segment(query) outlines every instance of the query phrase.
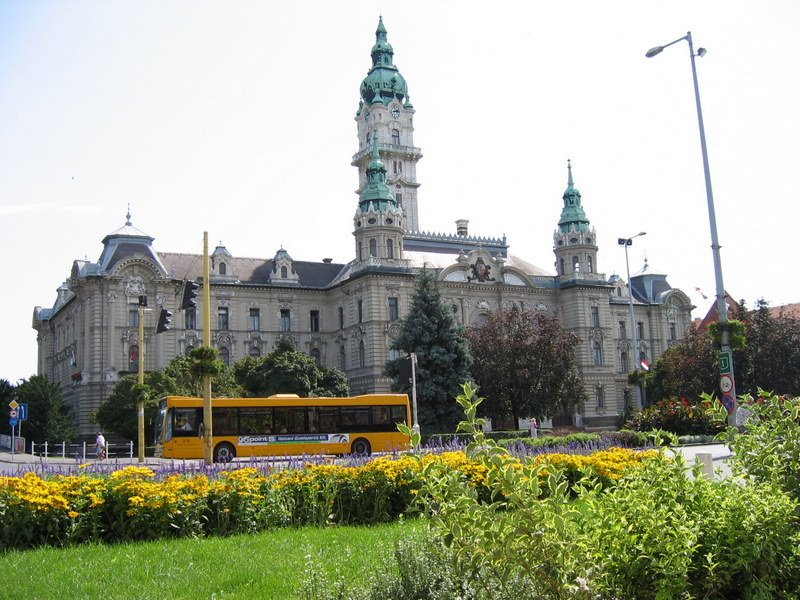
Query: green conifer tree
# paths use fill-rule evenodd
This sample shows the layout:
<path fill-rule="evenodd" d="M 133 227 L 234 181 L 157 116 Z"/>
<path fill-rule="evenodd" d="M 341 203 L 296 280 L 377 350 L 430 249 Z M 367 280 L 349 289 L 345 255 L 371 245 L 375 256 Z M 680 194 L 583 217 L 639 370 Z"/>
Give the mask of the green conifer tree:
<path fill-rule="evenodd" d="M 456 323 L 451 312 L 443 303 L 432 272 L 424 269 L 419 276 L 410 312 L 402 321 L 400 335 L 392 342 L 392 348 L 417 355 L 416 375 L 419 422 L 423 432 L 453 432 L 464 414 L 454 399 L 460 392 L 460 385 L 470 379 L 469 368 L 472 362 L 463 328 Z M 397 378 L 399 371 L 399 360 L 387 362 L 386 374 Z M 393 389 L 410 394 L 410 386 L 404 382 L 396 383 Z"/>

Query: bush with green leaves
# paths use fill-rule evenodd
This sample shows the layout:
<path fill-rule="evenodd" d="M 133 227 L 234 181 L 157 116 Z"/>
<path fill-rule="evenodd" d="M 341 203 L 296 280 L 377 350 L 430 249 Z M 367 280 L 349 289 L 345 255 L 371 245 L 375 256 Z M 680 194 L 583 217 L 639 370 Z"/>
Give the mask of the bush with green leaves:
<path fill-rule="evenodd" d="M 794 598 L 800 582 L 798 523 L 793 515 L 798 503 L 770 482 L 755 483 L 734 479 L 713 482 L 700 477 L 700 466 L 695 466 L 693 479 L 686 476 L 683 458 L 660 455 L 605 489 L 590 475 L 570 485 L 556 469 L 512 461 L 507 452 L 482 434 L 475 410 L 480 401 L 467 383 L 458 399 L 468 418 L 458 426 L 474 438 L 467 448 L 468 456 L 485 464 L 492 502 L 481 504 L 474 490 L 462 485 L 456 477 L 434 464 L 426 465 L 424 486 L 417 496 L 433 527 L 454 558 L 456 577 L 469 580 L 488 598 L 517 598 L 511 591 L 515 582 L 525 581 L 527 598 L 625 598 L 629 600 L 652 598 Z"/>
<path fill-rule="evenodd" d="M 770 482 L 780 487 L 800 503 L 800 398 L 790 398 L 773 394 L 759 390 L 759 398 L 747 400 L 740 404 L 740 410 L 745 411 L 747 415 L 742 433 L 731 427 L 719 438 L 728 442 L 732 452 L 732 466 L 735 472 L 742 473 L 758 481 Z"/>
<path fill-rule="evenodd" d="M 717 413 L 714 408 L 714 403 L 710 396 L 704 395 L 699 402 L 694 403 L 685 398 L 662 400 L 650 406 L 644 408 L 625 424 L 625 428 L 637 431 L 663 430 L 679 435 L 715 435 L 725 429 L 725 421 L 717 419 Z"/>

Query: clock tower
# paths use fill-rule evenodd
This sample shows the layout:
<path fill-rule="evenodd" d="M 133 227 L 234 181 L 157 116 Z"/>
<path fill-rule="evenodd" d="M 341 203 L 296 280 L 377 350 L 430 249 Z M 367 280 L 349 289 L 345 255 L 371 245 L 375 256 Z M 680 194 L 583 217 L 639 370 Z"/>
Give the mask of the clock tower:
<path fill-rule="evenodd" d="M 359 169 L 359 186 L 356 192 L 360 197 L 368 182 L 367 171 L 373 155 L 373 140 L 377 139 L 379 156 L 386 168 L 386 184 L 405 215 L 405 230 L 412 233 L 419 230 L 416 171 L 416 163 L 422 156 L 420 148 L 414 147 L 413 136 L 414 128 L 413 124 L 414 108 L 410 101 L 406 82 L 393 62 L 393 50 L 387 39 L 387 32 L 380 17 L 376 34 L 376 42 L 371 51 L 372 65 L 360 87 L 360 100 L 355 119 L 357 124 L 358 150 L 354 156 L 351 164 Z"/>

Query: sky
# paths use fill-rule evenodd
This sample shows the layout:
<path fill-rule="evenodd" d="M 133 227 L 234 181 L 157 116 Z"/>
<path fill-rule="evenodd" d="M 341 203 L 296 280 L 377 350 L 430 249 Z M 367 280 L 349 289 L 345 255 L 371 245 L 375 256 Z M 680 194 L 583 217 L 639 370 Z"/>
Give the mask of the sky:
<path fill-rule="evenodd" d="M 409 0 L 402 2 L 299 0 L 288 2 L 245 0 L 0 0 L 0 248 L 6 259 L 0 297 L 0 377 L 15 382 L 36 373 L 36 333 L 31 326 L 34 306 L 51 307 L 76 258 L 98 261 L 104 236 L 123 225 L 129 204 L 134 226 L 153 236 L 158 251 L 201 253 L 204 230 L 236 256 L 271 258 L 282 245 L 295 260 L 352 260 L 357 171 L 349 163 L 357 148 L 355 114 L 380 14 L 415 108 L 415 143 L 424 153 L 418 165 L 420 229 L 454 234 L 456 218 L 470 219 L 470 234 L 508 237 L 511 253 L 554 273 L 553 233 L 561 212 L 569 158 L 586 213 L 598 235 L 598 271 L 625 277 L 625 254 L 616 239 L 645 231 L 628 252 L 632 274 L 647 263 L 693 299 L 695 316 L 705 315 L 715 292 L 708 209 L 688 46 L 683 40 L 650 60 L 644 52 L 692 32 L 695 45 L 708 51 L 697 63 L 725 287 L 733 297 L 777 305 L 800 301 L 792 270 L 800 183 L 800 44 L 800 4 L 794 0 L 619 1 Z"/>

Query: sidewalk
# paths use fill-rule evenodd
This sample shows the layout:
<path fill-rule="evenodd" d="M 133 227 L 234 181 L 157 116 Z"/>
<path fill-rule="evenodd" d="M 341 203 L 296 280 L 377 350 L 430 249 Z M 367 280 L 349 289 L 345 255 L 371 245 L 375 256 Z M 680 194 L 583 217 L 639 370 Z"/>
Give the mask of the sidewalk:
<path fill-rule="evenodd" d="M 13 456 L 9 450 L 2 450 L 0 453 L 0 463 L 6 467 L 4 471 L 8 471 L 8 466 L 19 465 L 42 464 L 74 464 L 78 461 L 73 457 L 49 456 L 46 458 L 25 453 L 14 453 Z M 94 454 L 87 454 L 85 462 L 90 463 L 100 462 L 103 464 L 139 464 L 138 457 L 134 455 L 132 458 L 128 455 L 120 456 L 113 456 L 98 462 Z M 166 459 L 152 457 L 146 457 L 143 464 L 148 465 L 158 465 Z"/>

